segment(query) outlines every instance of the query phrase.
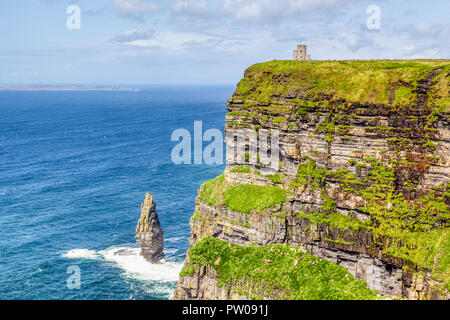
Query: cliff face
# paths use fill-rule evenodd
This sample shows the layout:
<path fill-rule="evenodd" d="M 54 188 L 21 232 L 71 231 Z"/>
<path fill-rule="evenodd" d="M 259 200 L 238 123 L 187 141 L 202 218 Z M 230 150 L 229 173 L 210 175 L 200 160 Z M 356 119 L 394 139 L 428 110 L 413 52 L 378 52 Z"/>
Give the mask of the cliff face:
<path fill-rule="evenodd" d="M 227 124 L 227 166 L 223 175 L 202 185 L 196 203 L 196 210 L 190 222 L 191 230 L 190 249 L 174 298 L 214 298 L 255 297 L 255 290 L 233 290 L 233 282 L 245 287 L 259 287 L 261 279 L 249 277 L 244 271 L 241 278 L 224 282 L 217 266 L 199 257 L 194 264 L 189 258 L 201 239 L 213 237 L 241 246 L 265 246 L 277 243 L 304 249 L 306 253 L 332 262 L 346 269 L 357 279 L 366 281 L 369 287 L 384 295 L 415 299 L 448 299 L 450 268 L 449 157 L 450 146 L 449 113 L 450 62 L 434 61 L 309 62 L 276 61 L 256 65 L 247 69 L 228 105 Z M 261 163 L 258 155 L 256 163 L 248 160 L 254 158 L 249 150 L 259 150 L 254 139 L 241 139 L 255 133 L 266 132 L 270 135 L 279 131 L 280 162 L 275 166 Z M 300 298 L 284 294 L 289 286 L 272 288 L 275 294 L 262 296 L 268 298 Z M 245 154 L 233 154 L 233 146 Z"/>
<path fill-rule="evenodd" d="M 141 215 L 136 228 L 136 242 L 142 247 L 141 254 L 147 261 L 153 263 L 158 263 L 164 256 L 163 248 L 164 244 L 162 229 L 156 211 L 156 205 L 150 193 L 147 193 L 144 203 L 141 206 Z"/>

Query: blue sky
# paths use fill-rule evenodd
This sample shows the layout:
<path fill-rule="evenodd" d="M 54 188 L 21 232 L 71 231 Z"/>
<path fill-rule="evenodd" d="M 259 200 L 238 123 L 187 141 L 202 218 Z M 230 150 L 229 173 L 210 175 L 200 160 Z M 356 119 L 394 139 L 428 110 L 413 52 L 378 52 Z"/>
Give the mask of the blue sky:
<path fill-rule="evenodd" d="M 298 43 L 307 43 L 312 59 L 369 59 L 450 58 L 450 0 L 421 1 L 415 0 L 185 0 L 71 0 L 15 0 L 0 2 L 0 84 L 86 84 L 119 85 L 158 84 L 234 84 L 241 78 L 245 68 L 255 63 L 275 59 L 291 59 L 292 51 Z M 67 6 L 77 4 L 81 10 L 81 30 L 69 30 L 66 26 Z M 369 5 L 377 5 L 381 11 L 381 29 L 369 31 L 366 22 L 370 16 L 366 11 Z"/>

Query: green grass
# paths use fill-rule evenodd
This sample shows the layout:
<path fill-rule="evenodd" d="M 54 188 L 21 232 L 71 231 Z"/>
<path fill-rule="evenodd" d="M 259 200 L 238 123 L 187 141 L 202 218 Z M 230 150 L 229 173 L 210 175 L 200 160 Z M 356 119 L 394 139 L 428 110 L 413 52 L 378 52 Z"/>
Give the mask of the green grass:
<path fill-rule="evenodd" d="M 283 174 L 277 173 L 276 174 L 268 175 L 265 176 L 270 179 L 274 184 L 281 184 L 286 178 L 287 177 Z"/>
<path fill-rule="evenodd" d="M 377 161 L 373 156 L 362 159 L 366 164 L 356 164 L 360 167 L 366 167 L 368 176 L 365 182 L 357 181 L 355 174 L 351 174 L 345 169 L 330 171 L 323 169 L 318 169 L 314 160 L 310 159 L 299 165 L 297 176 L 293 183 L 293 187 L 302 184 L 312 189 L 321 187 L 323 201 L 322 212 L 300 212 L 297 217 L 309 220 L 313 224 L 325 224 L 333 229 L 357 231 L 363 228 L 373 235 L 373 244 L 384 253 L 393 257 L 400 258 L 413 262 L 419 269 L 427 269 L 431 271 L 433 278 L 442 281 L 441 289 L 450 289 L 450 237 L 450 212 L 448 204 L 449 192 L 441 185 L 430 191 L 418 196 L 412 200 L 406 198 L 396 187 L 396 165 L 405 165 L 402 161 L 392 160 L 390 165 Z M 362 198 L 359 209 L 372 218 L 367 221 L 363 221 L 342 215 L 335 210 L 335 201 L 327 196 L 325 191 L 327 187 L 327 178 L 337 179 L 343 191 L 352 193 Z M 407 161 L 408 166 L 413 164 Z"/>
<path fill-rule="evenodd" d="M 222 197 L 223 191 L 226 186 L 225 177 L 223 173 L 216 178 L 212 180 L 206 182 L 201 186 L 200 190 L 199 199 L 213 206 L 218 205 Z"/>
<path fill-rule="evenodd" d="M 350 229 L 353 231 L 357 231 L 362 228 L 370 229 L 372 225 L 372 221 L 363 221 L 356 219 L 352 219 L 340 213 L 335 212 L 327 214 L 325 213 L 308 213 L 300 212 L 297 217 L 309 220 L 313 224 L 325 224 L 329 225 L 333 229 L 337 229 L 343 231 Z"/>
<path fill-rule="evenodd" d="M 294 188 L 298 187 L 301 185 L 310 185 L 314 188 L 319 188 L 324 184 L 328 170 L 324 169 L 317 168 L 316 162 L 312 159 L 306 159 L 306 162 L 300 163 L 298 167 L 297 177 L 291 182 L 290 186 Z"/>
<path fill-rule="evenodd" d="M 284 122 L 284 117 L 280 116 L 282 117 L 276 117 L 271 121 L 274 123 L 279 124 Z"/>
<path fill-rule="evenodd" d="M 247 69 L 246 76 L 239 82 L 234 98 L 245 100 L 253 100 L 267 102 L 273 102 L 274 95 L 300 93 L 313 99 L 297 99 L 298 107 L 324 106 L 328 104 L 324 101 L 319 101 L 321 95 L 326 94 L 334 101 L 340 99 L 353 103 L 380 104 L 391 104 L 398 107 L 404 107 L 412 104 L 416 98 L 415 90 L 419 85 L 418 81 L 425 79 L 430 72 L 437 69 L 441 69 L 435 78 L 435 82 L 430 90 L 429 103 L 432 107 L 437 108 L 448 102 L 449 98 L 448 88 L 449 82 L 447 75 L 450 70 L 450 60 L 431 60 L 381 61 L 312 61 L 308 62 L 288 61 L 273 61 L 256 64 Z M 277 81 L 280 75 L 284 76 L 284 81 Z M 393 97 L 393 101 L 388 101 Z"/>
<path fill-rule="evenodd" d="M 422 267 L 432 271 L 432 277 L 441 280 L 442 284 L 439 289 L 441 290 L 446 289 L 450 290 L 450 229 L 435 229 L 429 232 L 413 232 L 406 230 L 401 231 L 396 229 L 398 235 L 401 233 L 402 245 L 395 243 L 387 248 L 386 251 L 390 255 L 408 260 Z"/>
<path fill-rule="evenodd" d="M 226 205 L 232 210 L 245 213 L 258 212 L 275 205 L 283 203 L 286 200 L 288 192 L 277 186 L 261 186 L 244 184 L 238 185 L 227 186 L 224 174 L 222 174 L 216 178 L 206 182 L 201 186 L 198 199 L 214 206 L 222 204 Z M 237 169 L 233 172 L 248 172 L 249 166 L 241 166 L 233 169 Z M 281 176 L 275 175 L 270 178 L 276 181 L 283 179 Z"/>
<path fill-rule="evenodd" d="M 251 173 L 251 169 L 250 166 L 237 166 L 239 167 L 232 168 L 230 171 L 234 173 Z"/>
<path fill-rule="evenodd" d="M 442 186 L 436 188 L 412 201 L 406 200 L 402 193 L 398 193 L 394 186 L 394 170 L 383 166 L 377 162 L 369 172 L 371 179 L 370 186 L 357 192 L 365 201 L 365 205 L 361 209 L 371 216 L 375 226 L 371 228 L 375 240 L 379 239 L 384 252 L 392 256 L 402 258 L 413 262 L 420 268 L 430 269 L 433 278 L 443 281 L 440 289 L 446 288 L 450 290 L 450 236 L 450 210 L 448 204 L 448 194 L 437 193 Z M 392 239 L 389 243 L 385 243 L 384 238 Z"/>
<path fill-rule="evenodd" d="M 192 217 L 192 219 L 200 221 L 204 221 L 205 218 L 204 217 L 199 211 L 195 211 Z"/>
<path fill-rule="evenodd" d="M 209 265 L 216 269 L 218 276 L 218 286 L 227 286 L 234 282 L 242 285 L 233 288 L 239 293 L 252 299 L 260 299 L 276 295 L 280 299 L 305 300 L 372 300 L 377 298 L 377 292 L 368 288 L 366 283 L 355 279 L 346 269 L 326 260 L 320 259 L 302 251 L 297 247 L 292 247 L 280 244 L 276 244 L 265 246 L 259 246 L 243 247 L 214 238 L 204 238 L 188 251 L 190 263 L 184 267 L 179 276 L 187 276 L 191 274 L 201 266 Z"/>
<path fill-rule="evenodd" d="M 254 211 L 258 212 L 275 205 L 283 203 L 286 199 L 287 195 L 286 191 L 277 186 L 267 186 L 245 185 L 238 185 L 230 187 L 224 191 L 222 203 L 229 207 L 232 210 L 247 213 Z"/>

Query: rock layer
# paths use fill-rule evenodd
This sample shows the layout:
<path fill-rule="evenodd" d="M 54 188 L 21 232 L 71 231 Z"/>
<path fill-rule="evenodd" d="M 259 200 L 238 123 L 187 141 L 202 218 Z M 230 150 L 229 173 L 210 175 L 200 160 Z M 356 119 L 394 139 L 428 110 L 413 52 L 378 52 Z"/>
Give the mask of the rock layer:
<path fill-rule="evenodd" d="M 141 206 L 141 215 L 136 228 L 136 242 L 142 247 L 141 254 L 148 262 L 157 263 L 164 258 L 163 246 L 164 246 L 163 234 L 156 210 L 156 205 L 150 193 L 147 193 L 144 203 Z"/>
<path fill-rule="evenodd" d="M 172 299 L 177 300 L 249 300 L 246 296 L 239 294 L 239 285 L 235 284 L 231 287 L 218 286 L 218 276 L 216 270 L 209 265 L 205 265 L 197 270 L 195 270 L 193 274 L 187 277 L 182 277 L 178 283 Z"/>
<path fill-rule="evenodd" d="M 227 163 L 223 183 L 215 187 L 217 200 L 212 198 L 203 185 L 196 202 L 195 214 L 190 221 L 191 232 L 190 247 L 205 237 L 214 237 L 244 246 L 278 243 L 305 248 L 308 253 L 343 266 L 358 279 L 367 281 L 369 287 L 385 295 L 414 299 L 448 299 L 450 226 L 448 181 L 450 177 L 449 156 L 450 150 L 449 101 L 450 67 L 449 61 L 421 62 L 345 62 L 287 63 L 276 61 L 249 67 L 229 103 L 227 117 Z M 249 185 L 278 186 L 288 193 L 287 201 L 270 207 L 250 212 L 229 208 L 222 192 L 234 186 Z M 174 295 L 179 298 L 233 298 L 215 285 L 215 274 L 209 265 L 181 278 Z M 262 131 L 277 130 L 280 134 L 280 157 L 278 173 L 258 161 L 249 164 L 249 150 L 259 150 L 253 139 L 238 139 Z M 234 150 L 244 150 L 245 155 L 234 154 Z M 189 265 L 189 254 L 184 267 Z M 325 72 L 322 80 L 319 70 Z"/>

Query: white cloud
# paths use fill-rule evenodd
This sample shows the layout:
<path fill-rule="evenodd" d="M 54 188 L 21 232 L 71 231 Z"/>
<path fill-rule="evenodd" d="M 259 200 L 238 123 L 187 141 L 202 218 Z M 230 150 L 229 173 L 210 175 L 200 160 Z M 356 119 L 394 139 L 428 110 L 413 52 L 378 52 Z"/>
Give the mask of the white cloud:
<path fill-rule="evenodd" d="M 275 1 L 271 0 L 224 0 L 222 7 L 224 11 L 229 13 L 234 19 L 239 20 L 249 19 L 250 20 L 258 20 L 259 23 L 278 24 L 282 22 L 286 19 L 299 19 L 310 18 L 315 14 L 323 14 L 331 18 L 341 9 L 348 5 L 356 2 L 356 0 L 279 0 Z"/>
<path fill-rule="evenodd" d="M 143 19 L 144 14 L 154 13 L 158 11 L 158 5 L 151 0 L 114 0 L 114 8 L 121 16 L 128 17 L 138 19 Z"/>
<path fill-rule="evenodd" d="M 306 43 L 313 59 L 367 59 L 444 58 L 450 55 L 450 45 L 447 40 L 450 33 L 450 24 L 439 15 L 433 16 L 425 9 L 426 5 L 414 5 L 415 17 L 404 18 L 404 8 L 392 0 L 383 0 L 383 28 L 375 32 L 366 29 L 367 5 L 379 0 L 358 1 L 354 0 L 168 0 L 104 0 L 120 15 L 140 20 L 151 15 L 151 23 L 139 29 L 121 33 L 120 31 L 136 28 L 135 21 L 121 21 L 117 26 L 126 29 L 108 29 L 103 38 L 109 39 L 116 34 L 107 45 L 110 50 L 102 49 L 97 53 L 100 58 L 108 52 L 121 63 L 116 64 L 124 69 L 129 66 L 135 70 L 162 70 L 158 77 L 167 79 L 167 68 L 172 68 L 174 75 L 184 74 L 184 79 L 192 78 L 191 70 L 204 70 L 205 79 L 213 78 L 233 82 L 238 80 L 244 68 L 254 63 L 276 59 L 291 59 L 292 51 L 298 43 Z M 442 6 L 441 12 L 449 9 Z"/>
<path fill-rule="evenodd" d="M 432 49 L 427 49 L 403 56 L 403 58 L 410 59 L 421 59 L 425 58 L 430 59 L 436 59 L 441 58 L 439 55 L 439 50 L 438 50 L 434 48 L 430 48 Z"/>
<path fill-rule="evenodd" d="M 206 8 L 206 1 L 204 0 L 175 0 L 172 7 L 175 12 L 198 13 L 203 12 Z"/>
<path fill-rule="evenodd" d="M 366 47 L 372 47 L 374 44 L 371 38 L 371 35 L 369 34 L 358 31 L 350 31 L 348 32 L 343 32 L 339 38 L 344 45 L 350 50 L 354 53 L 359 51 L 361 48 Z"/>
<path fill-rule="evenodd" d="M 238 20 L 242 20 L 249 19 L 251 20 L 259 17 L 261 12 L 261 9 L 258 3 L 251 3 L 253 4 L 246 5 L 236 12 L 235 17 Z"/>
<path fill-rule="evenodd" d="M 114 38 L 116 41 L 127 45 L 139 47 L 150 47 L 173 51 L 177 51 L 185 49 L 189 47 L 208 46 L 213 46 L 222 40 L 217 37 L 199 33 L 189 32 L 159 31 L 155 32 L 139 31 L 130 31 Z M 117 39 L 125 39 L 122 41 L 117 41 Z M 136 36 L 140 34 L 143 35 L 142 37 Z"/>

